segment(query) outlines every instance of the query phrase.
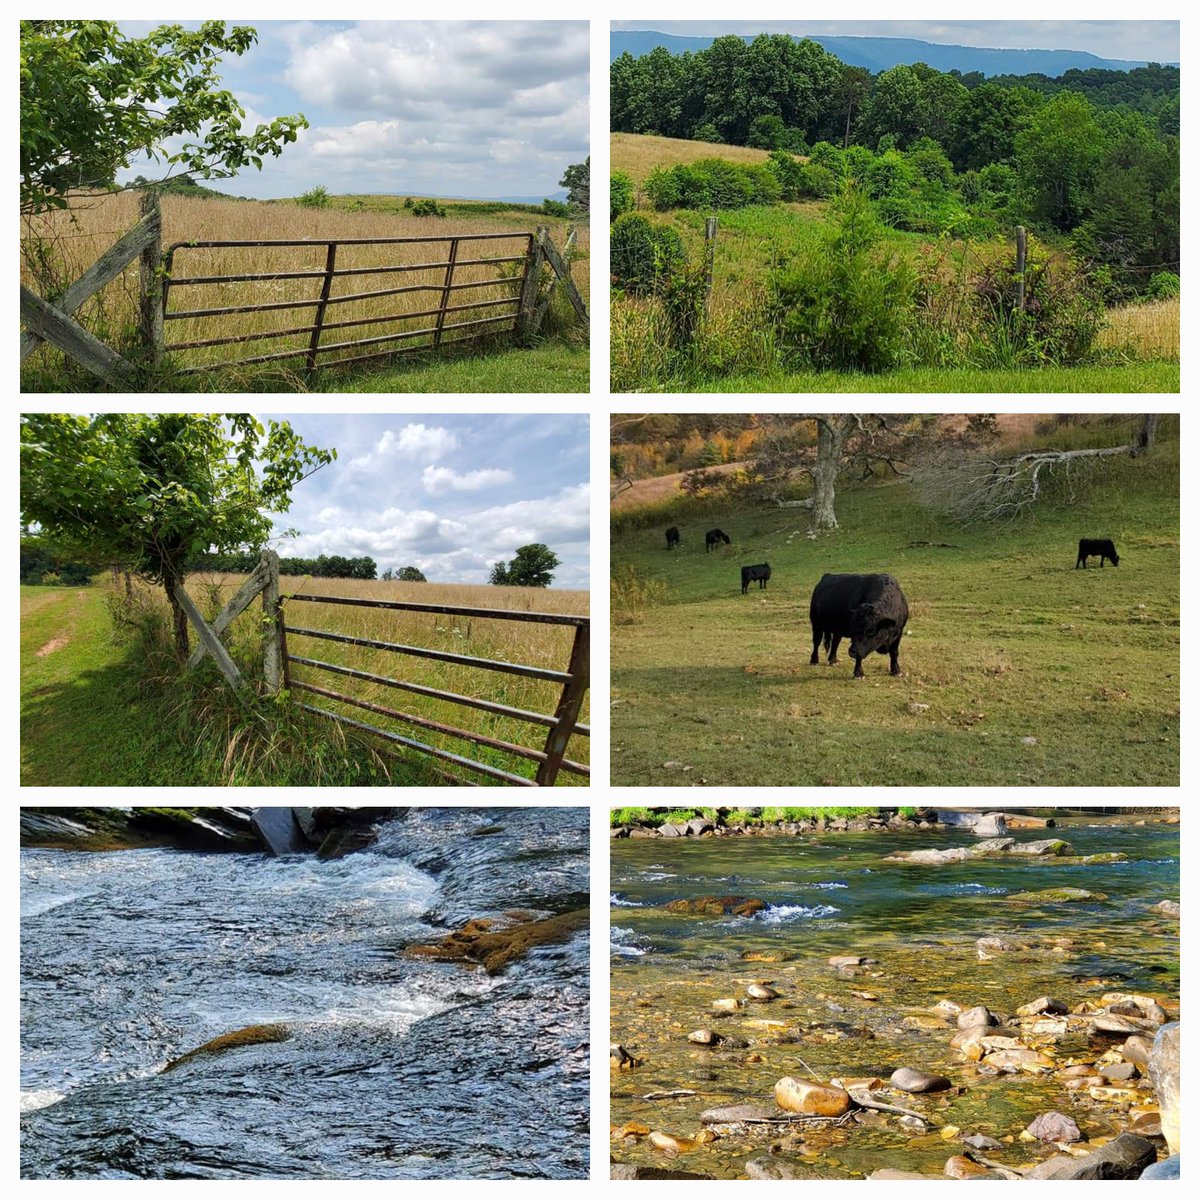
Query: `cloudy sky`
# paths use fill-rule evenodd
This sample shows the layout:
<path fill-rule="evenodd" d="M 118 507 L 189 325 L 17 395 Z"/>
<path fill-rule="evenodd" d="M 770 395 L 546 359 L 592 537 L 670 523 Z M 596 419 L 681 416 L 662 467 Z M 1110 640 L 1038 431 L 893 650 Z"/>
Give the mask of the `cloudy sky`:
<path fill-rule="evenodd" d="M 1180 25 L 1175 21 L 827 21 L 805 19 L 788 21 L 614 21 L 611 28 L 647 30 L 697 36 L 775 32 L 813 35 L 903 37 L 945 44 L 992 48 L 1059 49 L 1086 51 L 1107 58 L 1169 62 L 1180 61 Z"/>
<path fill-rule="evenodd" d="M 301 536 L 274 543 L 282 556 L 314 557 L 323 553 L 373 557 L 380 570 L 417 565 L 432 582 L 485 583 L 495 561 L 511 559 L 520 545 L 545 542 L 563 561 L 555 576 L 554 587 L 587 589 L 589 521 L 588 418 L 583 415 L 302 415 L 282 416 L 307 443 L 338 450 L 338 460 L 297 486 L 290 511 L 276 520 L 277 529 L 296 528 Z"/>
<path fill-rule="evenodd" d="M 377 22 L 229 21 L 257 28 L 259 43 L 241 57 L 227 56 L 222 69 L 223 84 L 238 97 L 251 128 L 277 116 L 304 113 L 311 125 L 279 158 L 265 159 L 261 173 L 251 168 L 234 179 L 209 184 L 227 193 L 262 198 L 294 196 L 320 184 L 333 193 L 424 194 L 486 198 L 554 196 L 565 168 L 588 157 L 588 23 L 540 21 Z M 121 21 L 123 31 L 138 37 L 165 22 Z M 146 172 L 136 165 L 121 180 Z"/>

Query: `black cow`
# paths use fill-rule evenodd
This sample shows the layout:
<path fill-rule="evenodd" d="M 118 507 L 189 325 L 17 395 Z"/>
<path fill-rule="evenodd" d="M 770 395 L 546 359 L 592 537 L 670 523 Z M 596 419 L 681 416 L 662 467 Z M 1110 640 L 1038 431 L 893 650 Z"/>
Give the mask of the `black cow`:
<path fill-rule="evenodd" d="M 729 536 L 719 529 L 712 529 L 705 534 L 706 553 L 723 542 L 728 545 L 731 542 Z"/>
<path fill-rule="evenodd" d="M 741 567 L 741 593 L 746 595 L 750 582 L 758 580 L 760 589 L 764 589 L 771 575 L 771 566 L 767 563 L 745 566 Z"/>
<path fill-rule="evenodd" d="M 898 658 L 901 638 L 908 618 L 908 606 L 898 581 L 889 574 L 825 574 L 814 589 L 810 604 L 813 644 L 810 665 L 817 665 L 819 648 L 824 640 L 830 666 L 836 664 L 838 646 L 843 637 L 850 638 L 850 651 L 855 660 L 854 678 L 863 678 L 862 660 L 873 652 L 889 653 L 891 675 L 901 675 Z"/>
<path fill-rule="evenodd" d="M 671 527 L 666 530 L 666 541 L 668 550 L 673 550 L 680 542 L 680 533 L 678 527 Z"/>
<path fill-rule="evenodd" d="M 1112 561 L 1114 567 L 1119 565 L 1119 557 L 1112 539 L 1092 539 L 1084 538 L 1079 541 L 1076 569 L 1087 568 L 1086 559 L 1091 556 L 1099 556 L 1101 568 L 1106 558 Z"/>

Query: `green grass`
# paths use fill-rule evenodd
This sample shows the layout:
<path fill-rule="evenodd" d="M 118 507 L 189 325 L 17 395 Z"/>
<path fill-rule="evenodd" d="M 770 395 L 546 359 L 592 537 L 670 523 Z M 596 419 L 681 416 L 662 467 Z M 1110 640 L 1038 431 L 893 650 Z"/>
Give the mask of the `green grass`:
<path fill-rule="evenodd" d="M 1006 527 L 956 527 L 921 506 L 910 483 L 843 490 L 838 500 L 840 531 L 815 541 L 807 537 L 805 512 L 715 503 L 690 511 L 683 550 L 667 555 L 660 527 L 624 514 L 612 541 L 612 568 L 663 581 L 666 601 L 640 613 L 640 624 L 615 624 L 612 634 L 612 778 L 615 785 L 1178 785 L 1179 775 L 1179 555 L 1178 442 L 1164 438 L 1147 459 L 1110 459 L 1071 507 L 1042 507 L 1034 519 Z M 812 588 L 824 572 L 888 571 L 898 576 L 912 612 L 901 654 L 902 678 L 888 676 L 886 656 L 864 662 L 865 680 L 855 683 L 844 643 L 840 665 L 808 666 L 812 645 L 807 610 Z M 1080 536 L 1112 536 L 1121 552 L 1120 568 L 1073 570 Z M 769 560 L 774 570 L 768 589 L 740 595 L 739 565 Z M 714 525 L 732 535 L 732 545 L 705 556 L 697 534 Z"/>
<path fill-rule="evenodd" d="M 761 373 L 704 379 L 688 385 L 688 390 L 719 393 L 909 392 L 966 393 L 1177 393 L 1180 389 L 1180 367 L 1178 362 L 1155 361 L 1112 365 L 1090 365 L 1074 367 L 1045 367 L 1034 370 L 1010 370 L 914 368 L 875 375 L 856 373 L 815 372 L 799 373 Z"/>
<path fill-rule="evenodd" d="M 418 766 L 390 761 L 390 771 L 369 745 L 341 737 L 337 727 L 267 701 L 239 705 L 223 683 L 203 669 L 190 684 L 155 685 L 131 646 L 116 642 L 102 587 L 76 589 L 21 586 L 21 784 L 35 786 L 406 785 L 438 782 Z"/>

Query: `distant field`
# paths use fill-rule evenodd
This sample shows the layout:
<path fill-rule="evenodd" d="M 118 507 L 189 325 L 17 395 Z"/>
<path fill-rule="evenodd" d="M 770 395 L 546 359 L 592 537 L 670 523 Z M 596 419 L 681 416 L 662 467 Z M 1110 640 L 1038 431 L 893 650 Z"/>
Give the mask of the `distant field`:
<path fill-rule="evenodd" d="M 655 167 L 690 163 L 706 158 L 722 158 L 729 161 L 754 165 L 766 161 L 770 155 L 767 151 L 745 147 L 681 139 L 623 133 L 610 133 L 611 166 L 613 170 L 624 170 L 639 186 Z"/>
<path fill-rule="evenodd" d="M 149 785 L 253 783 L 390 782 L 370 762 L 371 751 L 357 748 L 340 753 L 355 762 L 330 762 L 328 779 L 274 778 L 257 765 L 251 778 L 199 752 L 204 726 L 170 713 L 171 699 L 150 689 L 129 647 L 116 643 L 107 607 L 108 584 L 98 583 L 89 588 L 21 587 L 22 783 Z M 297 602 L 286 610 L 288 624 L 562 670 L 567 666 L 571 633 L 566 627 L 385 611 Z M 289 653 L 553 715 L 559 689 L 553 683 L 296 636 L 289 639 Z M 570 613 L 587 613 L 587 592 L 456 585 L 391 583 L 283 577 L 283 591 Z M 545 728 L 297 665 L 294 677 L 389 707 L 539 749 Z M 296 691 L 296 697 L 511 771 L 531 775 L 534 764 L 510 755 Z M 259 672 L 258 605 L 239 618 L 227 635 L 234 657 L 250 672 Z M 211 617 L 245 577 L 204 574 L 189 578 L 188 589 Z M 426 760 L 408 756 L 394 768 L 393 784 L 442 782 L 426 771 Z M 303 736 L 318 741 L 329 736 L 332 722 L 313 719 Z M 567 757 L 587 763 L 589 739 L 573 737 Z M 582 777 L 563 772 L 560 785 L 584 784 Z M 156 593 L 149 593 L 152 606 L 166 606 Z M 580 721 L 587 724 L 587 698 Z"/>
<path fill-rule="evenodd" d="M 335 197 L 327 208 L 308 208 L 295 203 L 202 199 L 167 195 L 163 197 L 164 249 L 180 241 L 315 239 L 315 246 L 178 250 L 173 267 L 174 278 L 324 270 L 324 238 L 444 237 L 477 233 L 530 233 L 544 223 L 561 250 L 570 221 L 500 206 L 446 204 L 447 217 L 415 217 L 403 208 L 403 197 Z M 63 280 L 73 280 L 139 219 L 135 194 L 124 193 L 81 200 L 70 212 L 53 212 L 22 228 L 49 244 Z M 429 318 L 408 317 L 436 306 L 438 291 L 423 291 L 333 304 L 325 320 L 353 322 L 379 317 L 387 320 L 327 332 L 323 344 L 401 332 L 430 325 Z M 318 298 L 322 280 L 311 278 L 176 286 L 169 306 L 175 312 Z M 262 334 L 311 325 L 312 307 L 167 321 L 166 341 L 189 342 L 229 335 Z M 80 320 L 110 341 L 117 341 L 123 328 L 134 323 L 137 299 L 137 262 L 79 311 Z M 272 377 L 286 390 L 303 390 L 307 385 L 299 378 L 302 356 L 214 378 L 185 377 L 187 389 L 221 386 L 227 390 L 270 390 Z M 337 269 L 446 261 L 447 242 L 400 246 L 349 246 L 339 249 Z M 194 366 L 307 347 L 309 334 L 299 332 L 237 344 L 174 351 L 171 359 L 177 366 Z M 330 298 L 404 285 L 443 283 L 444 266 L 399 275 L 384 273 L 335 277 Z M 59 357 L 43 346 L 23 366 L 22 383 L 26 390 L 53 390 Z M 460 258 L 520 256 L 527 243 L 520 239 L 462 243 Z M 492 266 L 461 265 L 454 274 L 457 283 L 518 278 L 521 263 Z M 572 276 L 583 297 L 588 297 L 588 225 L 579 225 Z M 453 303 L 489 302 L 516 295 L 516 282 L 502 282 L 465 291 Z M 322 355 L 321 363 L 388 348 L 376 345 Z M 29 262 L 22 261 L 22 283 L 42 291 Z M 451 315 L 457 321 L 496 315 L 496 307 Z M 404 365 L 390 369 L 397 390 L 423 390 L 403 386 Z M 324 373 L 345 383 L 351 377 L 334 367 Z"/>
<path fill-rule="evenodd" d="M 622 511 L 613 517 L 612 778 L 615 785 L 697 786 L 702 785 L 1177 785 L 1179 777 L 1180 579 L 1178 444 L 1165 441 L 1146 460 L 1111 459 L 1071 507 L 1043 508 L 1035 519 L 1010 526 L 961 528 L 927 510 L 907 483 L 847 488 L 838 498 L 839 531 L 814 541 L 807 537 L 805 512 L 681 499 Z M 813 586 L 824 572 L 891 571 L 904 588 L 912 613 L 901 652 L 902 678 L 888 676 L 886 656 L 865 661 L 866 680 L 854 683 L 844 644 L 839 666 L 812 666 L 808 604 Z M 1079 536 L 1112 536 L 1122 554 L 1119 568 L 1073 570 Z M 740 595 L 739 566 L 766 561 L 773 567 L 768 588 Z M 730 534 L 733 544 L 705 555 L 702 534 L 714 526 Z M 662 529 L 673 523 L 683 531 L 680 549 L 666 552 Z M 648 600 L 641 608 L 624 602 L 635 585 Z"/>

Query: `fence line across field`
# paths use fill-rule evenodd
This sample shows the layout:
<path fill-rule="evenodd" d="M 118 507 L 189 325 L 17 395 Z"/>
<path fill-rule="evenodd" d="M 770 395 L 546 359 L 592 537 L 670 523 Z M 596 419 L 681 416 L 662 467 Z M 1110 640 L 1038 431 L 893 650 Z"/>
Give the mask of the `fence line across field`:
<path fill-rule="evenodd" d="M 533 779 L 312 704 L 300 703 L 300 709 L 378 737 L 396 746 L 513 786 L 553 786 L 560 771 L 590 778 L 590 767 L 565 756 L 572 736 L 590 737 L 590 727 L 578 720 L 590 678 L 590 620 L 587 616 L 306 594 L 280 595 L 278 555 L 268 552 L 210 626 L 181 584 L 174 593 L 201 640 L 186 664 L 191 669 L 210 653 L 232 687 L 242 687 L 243 678 L 222 644 L 221 635 L 258 594 L 263 595 L 263 676 L 269 690 L 301 691 L 385 717 L 420 730 L 426 730 L 512 755 L 537 764 Z M 298 602 L 438 614 L 573 627 L 574 635 L 567 669 L 563 671 L 360 637 L 286 623 L 285 605 Z M 312 638 L 560 684 L 559 697 L 554 714 L 531 711 L 481 697 L 475 697 L 289 652 L 287 636 Z M 527 746 L 293 678 L 292 664 L 492 714 L 546 729 L 541 748 Z M 458 784 L 474 782 L 435 767 L 438 773 Z"/>
<path fill-rule="evenodd" d="M 546 225 L 534 232 L 496 232 L 373 238 L 245 239 L 178 241 L 162 252 L 162 220 L 158 194 L 144 191 L 139 197 L 142 219 L 56 300 L 51 301 L 21 286 L 22 361 L 45 340 L 111 385 L 126 383 L 135 375 L 135 365 L 75 321 L 72 313 L 140 256 L 138 337 L 143 358 L 153 366 L 167 353 L 291 337 L 308 338 L 305 344 L 246 357 L 182 365 L 180 374 L 303 358 L 305 372 L 414 352 L 432 351 L 487 335 L 510 335 L 518 345 L 528 345 L 539 329 L 554 291 L 561 288 L 580 320 L 588 322 L 587 309 L 570 273 L 570 254 L 575 238 L 574 226 L 568 232 L 563 256 L 553 244 Z M 176 255 L 211 252 L 268 250 L 276 248 L 311 248 L 324 254 L 324 267 L 273 271 L 257 270 L 253 261 L 245 271 L 175 276 Z M 319 280 L 319 295 L 244 304 L 211 305 L 170 310 L 182 288 Z M 213 336 L 184 336 L 169 343 L 164 337 L 165 322 L 209 320 L 312 309 L 312 322 L 275 329 L 228 330 Z M 338 266 L 340 247 L 413 247 L 446 245 L 445 255 L 430 261 Z M 415 310 L 326 321 L 326 314 L 333 306 L 420 293 L 437 297 Z M 437 271 L 439 279 L 336 295 L 334 280 L 357 276 L 404 275 Z M 426 320 L 420 327 L 323 343 L 325 331 Z M 512 253 L 487 254 L 469 245 L 512 242 Z M 470 293 L 481 288 L 513 293 L 473 299 Z M 462 273 L 494 270 L 495 276 L 462 279 Z M 551 271 L 549 290 L 540 298 L 545 267 Z M 328 357 L 361 348 L 368 353 Z M 468 243 L 466 258 L 459 252 Z"/>

